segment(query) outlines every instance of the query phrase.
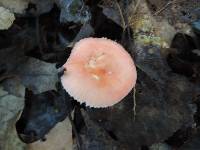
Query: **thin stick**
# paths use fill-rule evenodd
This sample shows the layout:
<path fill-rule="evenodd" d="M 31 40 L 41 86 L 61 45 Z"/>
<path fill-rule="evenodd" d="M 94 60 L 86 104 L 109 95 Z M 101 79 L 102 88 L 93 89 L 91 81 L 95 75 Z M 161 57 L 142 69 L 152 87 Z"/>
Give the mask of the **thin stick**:
<path fill-rule="evenodd" d="M 170 1 L 166 4 L 160 9 L 158 11 L 154 13 L 154 15 L 158 15 L 159 14 L 164 10 L 170 5 L 172 4 L 172 1 Z"/>
<path fill-rule="evenodd" d="M 133 93 L 133 104 L 134 102 L 133 106 L 134 120 L 135 122 L 136 112 L 136 105 L 137 107 L 136 100 L 136 88 L 134 86 Z"/>
<path fill-rule="evenodd" d="M 119 11 L 120 16 L 121 18 L 123 29 L 124 32 L 126 28 L 126 26 L 125 20 L 123 14 L 123 13 L 119 4 L 117 1 L 118 0 L 115 0 L 115 2 Z"/>
<path fill-rule="evenodd" d="M 136 4 L 133 11 L 133 14 L 135 14 L 139 5 L 141 1 L 142 0 L 137 0 Z"/>

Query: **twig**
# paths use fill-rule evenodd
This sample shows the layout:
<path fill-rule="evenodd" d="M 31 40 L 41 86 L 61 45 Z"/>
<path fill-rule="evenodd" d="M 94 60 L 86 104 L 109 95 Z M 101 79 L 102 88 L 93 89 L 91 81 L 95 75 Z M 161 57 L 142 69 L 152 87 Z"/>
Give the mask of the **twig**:
<path fill-rule="evenodd" d="M 75 125 L 73 121 L 70 113 L 69 114 L 68 116 L 72 126 L 72 130 L 73 130 L 76 138 L 78 149 L 78 150 L 82 150 L 81 145 L 81 140 L 79 136 Z"/>
<path fill-rule="evenodd" d="M 135 14 L 139 5 L 141 1 L 142 0 L 137 0 L 136 4 L 133 11 L 133 14 Z"/>
<path fill-rule="evenodd" d="M 123 13 L 119 4 L 117 1 L 118 0 L 115 0 L 115 2 L 119 11 L 120 16 L 121 18 L 123 29 L 124 32 L 126 28 L 126 26 L 125 20 L 123 14 Z"/>
<path fill-rule="evenodd" d="M 136 113 L 136 104 L 137 106 L 136 101 L 136 88 L 134 86 L 133 93 L 133 104 L 134 102 L 133 107 L 133 111 L 134 115 L 133 113 L 134 117 L 134 121 L 135 121 Z"/>
<path fill-rule="evenodd" d="M 156 12 L 155 11 L 154 15 L 157 15 L 167 8 L 168 6 L 172 4 L 172 1 L 170 1 L 166 4 L 160 9 Z"/>

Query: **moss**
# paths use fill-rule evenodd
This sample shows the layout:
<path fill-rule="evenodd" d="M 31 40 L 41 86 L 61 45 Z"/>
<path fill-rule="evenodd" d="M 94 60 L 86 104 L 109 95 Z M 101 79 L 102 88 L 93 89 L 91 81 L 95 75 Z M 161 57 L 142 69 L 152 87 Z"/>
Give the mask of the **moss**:
<path fill-rule="evenodd" d="M 164 39 L 161 38 L 157 32 L 157 30 L 154 25 L 154 21 L 151 16 L 147 15 L 142 15 L 140 19 L 136 21 L 133 27 L 135 32 L 134 31 L 134 35 L 136 43 L 143 45 L 151 45 L 159 47 L 166 47 L 166 43 Z"/>

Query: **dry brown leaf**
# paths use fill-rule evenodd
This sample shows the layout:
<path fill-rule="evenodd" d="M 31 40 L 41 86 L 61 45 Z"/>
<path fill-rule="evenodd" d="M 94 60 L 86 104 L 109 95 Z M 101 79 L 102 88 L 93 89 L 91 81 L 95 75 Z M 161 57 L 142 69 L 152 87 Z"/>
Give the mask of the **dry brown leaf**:
<path fill-rule="evenodd" d="M 4 30 L 9 28 L 13 23 L 13 22 L 15 19 L 15 17 L 13 13 L 12 13 L 7 9 L 3 7 L 0 7 L 0 30 Z"/>
<path fill-rule="evenodd" d="M 23 150 L 25 146 L 19 139 L 17 136 L 15 129 L 15 123 L 19 113 L 22 109 L 24 104 L 24 98 L 22 97 L 18 97 L 11 94 L 5 90 L 0 85 L 0 130 L 0 149 L 5 150 L 14 150 L 12 149 L 19 150 Z"/>
<path fill-rule="evenodd" d="M 15 13 L 19 13 L 22 14 L 28 6 L 28 0 L 0 0 L 0 5 L 5 7 L 6 8 L 7 8 L 13 12 Z"/>
<path fill-rule="evenodd" d="M 68 117 L 65 121 L 58 123 L 49 133 L 46 137 L 46 141 L 42 142 L 43 141 L 39 141 L 29 145 L 29 146 L 28 150 L 72 150 L 72 128 L 69 120 Z"/>

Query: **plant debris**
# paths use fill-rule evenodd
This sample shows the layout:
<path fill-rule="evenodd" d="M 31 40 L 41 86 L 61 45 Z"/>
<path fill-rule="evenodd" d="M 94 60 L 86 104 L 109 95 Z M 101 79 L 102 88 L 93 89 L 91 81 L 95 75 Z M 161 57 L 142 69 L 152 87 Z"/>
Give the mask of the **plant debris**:
<path fill-rule="evenodd" d="M 71 109 L 70 104 L 70 99 L 66 99 L 65 92 L 62 96 L 63 91 L 62 90 L 60 94 L 55 91 L 50 91 L 44 92 L 40 94 L 35 95 L 31 92 L 33 91 L 26 90 L 25 101 L 25 106 L 21 116 L 19 120 L 17 121 L 16 126 L 17 131 L 20 138 L 20 139 L 26 143 L 31 143 L 37 140 L 44 138 L 45 134 L 47 134 L 49 131 L 51 129 L 59 122 L 63 121 L 67 116 Z"/>
<path fill-rule="evenodd" d="M 45 137 L 45 138 L 40 141 L 34 142 L 36 143 L 29 144 L 29 150 L 47 150 L 45 149 L 52 150 L 56 150 L 54 149 L 63 150 L 71 150 L 72 148 L 72 128 L 69 119 L 65 119 L 64 121 L 57 124 Z"/>
<path fill-rule="evenodd" d="M 15 18 L 14 14 L 9 11 L 9 10 L 2 7 L 0 7 L 0 30 L 4 30 L 9 28 L 12 24 L 15 19 Z"/>
<path fill-rule="evenodd" d="M 0 150 L 31 150 L 40 149 L 45 150 L 49 149 L 58 150 L 64 149 L 77 150 L 108 150 L 112 149 L 137 150 L 155 150 L 160 149 L 170 150 L 174 149 L 187 150 L 199 149 L 200 101 L 199 97 L 200 89 L 200 28 L 199 24 L 200 14 L 200 0 L 171 0 L 167 1 L 163 0 L 80 0 L 0 0 L 0 101 Z M 67 94 L 61 85 L 60 77 L 64 74 L 63 65 L 69 57 L 72 49 L 78 41 L 87 37 L 106 38 L 113 40 L 121 44 L 134 59 L 138 76 L 135 88 L 121 101 L 114 106 L 103 109 L 90 108 L 77 102 Z"/>
<path fill-rule="evenodd" d="M 16 96 L 12 94 L 11 94 L 7 91 L 1 86 L 0 87 L 0 117 L 1 115 L 0 126 L 1 129 L 0 134 L 0 149 L 5 150 L 9 149 L 13 149 L 17 148 L 17 150 L 22 150 L 25 146 L 19 139 L 16 133 L 15 127 L 15 123 L 19 115 L 20 111 L 22 111 L 24 104 L 24 100 L 23 96 Z"/>
<path fill-rule="evenodd" d="M 83 2 L 82 0 L 57 0 L 59 1 L 58 4 L 60 6 L 61 10 L 60 18 L 60 22 L 64 23 L 69 22 L 81 23 L 83 24 L 89 21 L 91 17 L 91 15 L 88 8 Z"/>

